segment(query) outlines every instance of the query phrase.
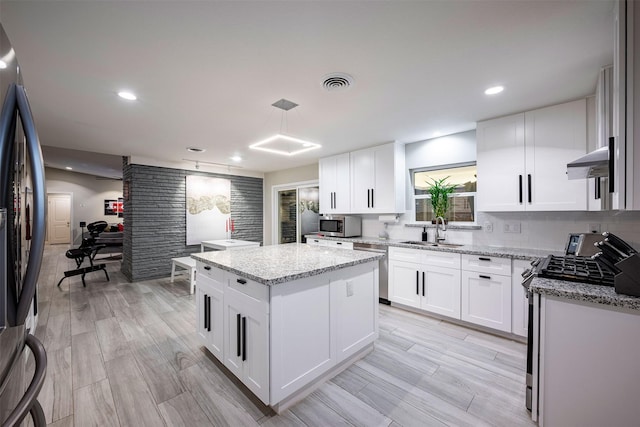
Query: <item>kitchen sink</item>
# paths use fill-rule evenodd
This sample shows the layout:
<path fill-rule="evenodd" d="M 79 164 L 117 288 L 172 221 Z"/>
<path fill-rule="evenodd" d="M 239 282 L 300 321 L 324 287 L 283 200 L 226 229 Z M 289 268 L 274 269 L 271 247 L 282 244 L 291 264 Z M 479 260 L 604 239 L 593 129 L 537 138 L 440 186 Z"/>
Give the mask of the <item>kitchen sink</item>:
<path fill-rule="evenodd" d="M 436 243 L 421 241 L 404 241 L 399 243 L 403 244 L 407 244 L 420 246 L 435 247 L 454 248 L 463 246 L 465 246 L 461 244 L 443 243 Z"/>

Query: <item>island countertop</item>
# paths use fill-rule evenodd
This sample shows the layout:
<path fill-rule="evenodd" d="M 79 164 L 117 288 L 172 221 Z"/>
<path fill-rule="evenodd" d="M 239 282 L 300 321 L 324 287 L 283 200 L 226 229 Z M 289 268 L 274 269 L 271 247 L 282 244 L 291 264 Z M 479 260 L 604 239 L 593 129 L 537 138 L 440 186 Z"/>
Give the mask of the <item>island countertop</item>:
<path fill-rule="evenodd" d="M 553 296 L 578 301 L 582 301 L 640 311 L 640 297 L 630 296 L 616 293 L 613 287 L 593 284 L 572 282 L 554 279 L 542 278 L 535 277 L 531 283 L 529 289 L 533 292 L 540 294 Z"/>
<path fill-rule="evenodd" d="M 205 252 L 192 254 L 191 257 L 208 265 L 222 269 L 266 285 L 270 286 L 324 273 L 359 264 L 370 262 L 383 258 L 384 254 L 335 248 L 313 246 L 305 244 L 292 243 L 288 244 L 254 247 L 232 251 Z"/>

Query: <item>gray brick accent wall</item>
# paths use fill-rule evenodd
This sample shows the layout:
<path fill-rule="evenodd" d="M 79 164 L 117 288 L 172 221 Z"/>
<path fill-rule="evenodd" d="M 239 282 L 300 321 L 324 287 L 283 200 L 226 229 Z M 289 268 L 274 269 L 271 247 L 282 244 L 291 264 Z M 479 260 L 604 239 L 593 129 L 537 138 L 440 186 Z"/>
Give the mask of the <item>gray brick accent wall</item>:
<path fill-rule="evenodd" d="M 231 238 L 263 242 L 263 179 L 184 170 L 133 164 L 128 164 L 125 158 L 123 162 L 124 227 L 122 271 L 129 280 L 136 281 L 169 276 L 171 269 L 171 258 L 185 256 L 200 251 L 200 245 L 186 245 L 186 175 L 196 175 L 231 179 L 231 210 L 236 229 Z"/>

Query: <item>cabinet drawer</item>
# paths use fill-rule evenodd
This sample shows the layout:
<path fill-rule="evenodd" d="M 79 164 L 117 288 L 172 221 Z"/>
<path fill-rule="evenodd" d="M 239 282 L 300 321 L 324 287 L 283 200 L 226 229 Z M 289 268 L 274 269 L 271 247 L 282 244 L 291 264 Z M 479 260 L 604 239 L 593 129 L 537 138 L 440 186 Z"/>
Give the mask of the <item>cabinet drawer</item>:
<path fill-rule="evenodd" d="M 196 261 L 196 269 L 197 275 L 202 277 L 217 288 L 221 290 L 223 289 L 224 280 L 225 272 L 219 268 L 213 267 L 199 261 Z M 201 278 L 197 277 L 196 282 Z"/>
<path fill-rule="evenodd" d="M 228 283 L 229 288 L 233 289 L 241 293 L 245 294 L 261 301 L 269 301 L 269 287 L 259 283 L 234 274 L 228 273 L 229 282 Z"/>
<path fill-rule="evenodd" d="M 305 242 L 309 245 L 316 246 L 320 246 L 322 245 L 324 240 L 323 239 L 313 238 L 308 238 Z"/>
<path fill-rule="evenodd" d="M 396 247 L 389 247 L 389 259 L 394 260 L 410 262 L 421 263 L 422 259 L 423 251 L 416 249 L 411 249 Z"/>
<path fill-rule="evenodd" d="M 324 245 L 330 247 L 342 248 L 347 249 L 353 249 L 353 243 L 351 242 L 347 242 L 328 240 L 324 240 Z"/>
<path fill-rule="evenodd" d="M 437 251 L 423 250 L 423 258 L 422 260 L 425 265 L 434 266 L 438 266 L 451 268 L 460 269 L 461 263 L 461 254 L 457 253 L 443 252 Z"/>
<path fill-rule="evenodd" d="M 476 255 L 462 254 L 462 270 L 471 271 L 482 273 L 486 273 L 509 276 L 511 275 L 511 258 L 494 257 L 481 255 Z"/>

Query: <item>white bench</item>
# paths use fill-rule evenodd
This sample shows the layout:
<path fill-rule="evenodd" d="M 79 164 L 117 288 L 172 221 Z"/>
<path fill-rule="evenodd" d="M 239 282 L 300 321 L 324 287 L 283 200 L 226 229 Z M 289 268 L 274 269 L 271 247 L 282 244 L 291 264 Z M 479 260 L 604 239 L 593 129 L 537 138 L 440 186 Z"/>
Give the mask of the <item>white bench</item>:
<path fill-rule="evenodd" d="M 176 266 L 183 268 L 188 270 L 189 274 L 190 282 L 190 293 L 193 294 L 194 293 L 196 278 L 196 262 L 194 258 L 188 257 L 180 257 L 178 258 L 172 258 L 171 283 L 173 283 L 175 274 Z"/>

